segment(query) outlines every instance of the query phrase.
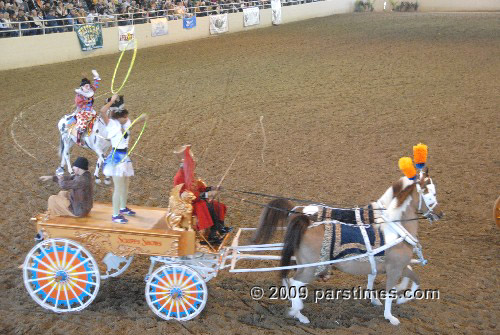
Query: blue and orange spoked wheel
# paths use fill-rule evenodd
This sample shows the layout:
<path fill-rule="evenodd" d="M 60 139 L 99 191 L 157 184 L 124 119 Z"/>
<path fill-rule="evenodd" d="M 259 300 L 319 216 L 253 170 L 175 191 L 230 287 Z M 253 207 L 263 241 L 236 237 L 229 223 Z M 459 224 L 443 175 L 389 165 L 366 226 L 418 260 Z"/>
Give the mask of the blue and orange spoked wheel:
<path fill-rule="evenodd" d="M 208 294 L 206 284 L 201 275 L 190 267 L 183 265 L 167 265 L 159 268 L 150 276 L 147 282 L 145 291 L 147 303 L 156 315 L 166 320 L 174 319 L 180 321 L 186 321 L 194 318 L 202 311 L 206 303 Z"/>
<path fill-rule="evenodd" d="M 84 247 L 73 241 L 65 239 L 48 239 L 37 244 L 28 254 L 23 265 L 23 274 L 25 286 L 31 297 L 42 307 L 58 313 L 80 311 L 87 307 L 96 298 L 100 284 L 100 276 L 98 266 L 94 258 Z"/>

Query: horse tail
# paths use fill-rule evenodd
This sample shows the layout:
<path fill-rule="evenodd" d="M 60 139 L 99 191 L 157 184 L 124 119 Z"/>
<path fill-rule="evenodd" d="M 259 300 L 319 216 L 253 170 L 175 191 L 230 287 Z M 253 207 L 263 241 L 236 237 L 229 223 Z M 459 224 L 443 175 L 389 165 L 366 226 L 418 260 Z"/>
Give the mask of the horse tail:
<path fill-rule="evenodd" d="M 284 245 L 282 250 L 280 266 L 289 266 L 291 262 L 291 258 L 295 253 L 296 249 L 300 246 L 301 240 L 303 235 L 306 231 L 311 222 L 308 216 L 303 214 L 297 214 L 292 217 L 288 225 L 284 241 Z M 287 278 L 289 269 L 281 269 L 280 274 L 282 279 Z"/>
<path fill-rule="evenodd" d="M 253 243 L 261 244 L 267 243 L 272 237 L 278 226 L 283 227 L 289 213 L 293 208 L 293 204 L 289 200 L 283 199 L 274 199 L 269 202 L 263 210 L 260 217 L 259 222 L 259 226 L 252 239 Z"/>

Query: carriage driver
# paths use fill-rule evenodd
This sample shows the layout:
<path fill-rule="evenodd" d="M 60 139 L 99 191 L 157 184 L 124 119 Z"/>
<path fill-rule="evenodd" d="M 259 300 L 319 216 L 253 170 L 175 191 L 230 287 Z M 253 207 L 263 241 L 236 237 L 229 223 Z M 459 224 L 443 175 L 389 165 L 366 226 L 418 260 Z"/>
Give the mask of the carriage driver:
<path fill-rule="evenodd" d="M 48 200 L 48 211 L 50 216 L 66 216 L 83 217 L 88 215 L 92 208 L 93 204 L 93 192 L 91 175 L 88 170 L 88 160 L 83 157 L 78 157 L 73 164 L 74 176 L 68 176 L 59 175 L 55 176 L 41 176 L 40 180 L 45 181 L 52 180 L 58 183 L 63 190 L 59 192 L 59 194 L 50 196 Z"/>
<path fill-rule="evenodd" d="M 227 208 L 224 204 L 214 200 L 209 200 L 208 194 L 212 190 L 200 179 L 195 179 L 194 168 L 195 170 L 195 162 L 192 154 L 190 150 L 190 145 L 185 145 L 173 153 L 184 155 L 179 169 L 174 178 L 174 186 L 184 184 L 180 191 L 181 195 L 186 190 L 191 191 L 196 198 L 192 203 L 193 209 L 193 213 L 197 218 L 197 227 L 193 227 L 200 231 L 204 236 L 207 235 L 207 241 L 212 244 L 219 244 L 222 242 L 217 233 L 223 235 L 232 229 L 224 226 L 224 219 Z"/>

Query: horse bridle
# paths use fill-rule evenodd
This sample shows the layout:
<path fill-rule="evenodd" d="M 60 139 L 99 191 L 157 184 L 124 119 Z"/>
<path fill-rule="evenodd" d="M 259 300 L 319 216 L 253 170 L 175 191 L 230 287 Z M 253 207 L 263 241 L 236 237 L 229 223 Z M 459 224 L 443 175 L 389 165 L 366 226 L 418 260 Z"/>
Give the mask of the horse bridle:
<path fill-rule="evenodd" d="M 436 196 L 436 190 L 435 186 L 432 181 L 432 178 L 428 177 L 430 181 L 423 189 L 417 181 L 416 185 L 417 191 L 419 195 L 419 200 L 418 211 L 422 213 L 422 204 L 424 203 L 427 208 L 426 212 L 421 214 L 431 222 L 431 223 L 439 219 L 439 216 L 432 211 L 438 204 Z M 427 189 L 428 193 L 424 193 L 425 189 Z"/>

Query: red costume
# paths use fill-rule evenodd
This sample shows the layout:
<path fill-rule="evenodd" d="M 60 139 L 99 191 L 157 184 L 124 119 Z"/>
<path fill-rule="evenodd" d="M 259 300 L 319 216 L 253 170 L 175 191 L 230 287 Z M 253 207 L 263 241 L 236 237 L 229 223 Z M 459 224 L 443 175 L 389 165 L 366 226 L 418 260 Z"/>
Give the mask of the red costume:
<path fill-rule="evenodd" d="M 192 204 L 193 206 L 193 213 L 197 218 L 198 224 L 197 229 L 200 230 L 211 228 L 214 224 L 206 202 L 210 202 L 213 206 L 215 212 L 219 220 L 224 221 L 225 215 L 227 209 L 226 205 L 214 200 L 205 200 L 200 198 L 200 194 L 207 191 L 206 185 L 200 179 L 196 180 L 194 175 L 195 163 L 190 153 L 190 148 L 186 147 L 184 151 L 184 160 L 183 164 L 179 169 L 174 178 L 174 186 L 178 185 L 182 183 L 184 184 L 180 191 L 181 193 L 187 190 L 191 191 L 196 197 Z"/>

